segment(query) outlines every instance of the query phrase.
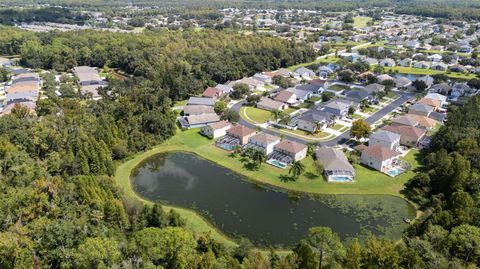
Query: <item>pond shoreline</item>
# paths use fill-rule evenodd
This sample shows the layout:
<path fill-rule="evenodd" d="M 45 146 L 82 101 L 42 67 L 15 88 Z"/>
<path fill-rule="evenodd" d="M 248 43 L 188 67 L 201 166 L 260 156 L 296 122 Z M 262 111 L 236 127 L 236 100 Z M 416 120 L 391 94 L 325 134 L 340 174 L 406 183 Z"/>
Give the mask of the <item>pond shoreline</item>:
<path fill-rule="evenodd" d="M 154 156 L 162 153 L 181 152 L 190 153 L 202 159 L 204 159 L 217 165 L 233 171 L 245 177 L 244 181 L 274 191 L 286 193 L 287 195 L 296 194 L 311 197 L 318 197 L 318 195 L 386 195 L 402 198 L 416 211 L 416 217 L 418 218 L 420 212 L 414 204 L 400 194 L 394 195 L 388 193 L 368 194 L 346 193 L 331 193 L 309 192 L 286 188 L 257 180 L 246 174 L 241 171 L 237 171 L 225 165 L 218 163 L 204 155 L 198 153 L 193 150 L 182 145 L 161 145 L 148 151 L 135 155 L 129 160 L 119 165 L 116 172 L 115 177 L 120 186 L 122 186 L 126 194 L 139 199 L 144 202 L 151 202 L 134 191 L 132 186 L 131 175 L 135 169 L 141 165 L 146 160 Z M 199 213 L 192 209 L 166 204 L 164 206 L 168 209 L 174 209 L 189 212 L 190 219 L 194 214 L 196 218 L 201 219 L 195 221 L 197 225 L 191 225 L 194 226 L 201 226 L 201 229 L 196 229 L 200 227 L 188 227 L 197 232 L 205 232 L 208 230 L 213 231 L 212 237 L 228 245 L 232 246 L 236 245 L 235 239 L 225 233 L 214 225 L 207 219 Z"/>

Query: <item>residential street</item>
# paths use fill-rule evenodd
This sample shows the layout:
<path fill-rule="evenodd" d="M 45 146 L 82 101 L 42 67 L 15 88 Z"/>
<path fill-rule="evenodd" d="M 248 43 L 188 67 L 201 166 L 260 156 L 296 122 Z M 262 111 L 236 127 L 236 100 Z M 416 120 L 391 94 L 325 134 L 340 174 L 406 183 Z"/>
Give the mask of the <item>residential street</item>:
<path fill-rule="evenodd" d="M 411 98 L 411 95 L 406 93 L 399 93 L 401 96 L 397 99 L 369 117 L 364 120 L 368 123 L 372 124 L 379 120 L 406 102 Z M 344 144 L 349 140 L 350 136 L 350 130 L 347 130 L 340 135 L 330 140 L 326 141 L 318 142 L 323 146 L 334 146 L 338 144 Z M 285 137 L 291 140 L 302 143 L 310 142 L 297 136 L 281 133 Z M 239 123 L 251 128 L 255 129 L 259 128 L 259 126 L 252 124 L 240 117 L 240 121 Z M 242 101 L 233 105 L 231 108 L 240 113 L 240 109 L 247 101 Z M 274 135 L 279 135 L 279 132 L 270 129 L 262 128 L 263 132 Z"/>

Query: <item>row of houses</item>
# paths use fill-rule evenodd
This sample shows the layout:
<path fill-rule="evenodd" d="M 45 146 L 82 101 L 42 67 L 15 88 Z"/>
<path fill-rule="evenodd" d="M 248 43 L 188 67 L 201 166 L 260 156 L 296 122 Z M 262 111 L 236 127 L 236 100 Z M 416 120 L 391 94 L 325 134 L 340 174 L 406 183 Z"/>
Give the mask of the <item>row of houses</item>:
<path fill-rule="evenodd" d="M 304 159 L 307 155 L 307 145 L 289 140 L 282 140 L 277 136 L 257 131 L 243 125 L 232 126 L 229 122 L 222 121 L 210 124 L 202 128 L 202 134 L 214 139 L 219 138 L 216 142 L 217 146 L 228 151 L 232 151 L 239 147 L 244 150 L 251 148 L 262 151 L 267 157 L 267 163 L 280 168 L 284 168 L 293 163 Z M 327 147 L 323 147 L 316 150 L 316 161 L 322 165 L 325 177 L 331 182 L 349 182 L 354 181 L 355 175 L 355 170 L 341 150 Z"/>
<path fill-rule="evenodd" d="M 425 113 L 424 107 L 429 107 L 429 111 L 441 108 L 444 101 L 446 103 L 446 97 L 438 94 L 429 94 L 421 99 L 415 104 L 410 107 L 408 114 L 398 116 L 391 120 L 391 124 L 383 127 L 370 135 L 368 145 L 368 147 L 361 147 L 361 163 L 381 172 L 385 173 L 391 176 L 395 176 L 407 170 L 409 165 L 405 162 L 400 160 L 401 152 L 399 149 L 400 146 L 411 148 L 420 148 L 428 146 L 429 138 L 426 136 L 428 131 L 437 125 L 440 122 L 430 117 L 430 113 Z"/>
<path fill-rule="evenodd" d="M 11 81 L 4 86 L 4 94 L 0 94 L 3 95 L 3 103 L 0 104 L 2 115 L 8 114 L 15 105 L 15 104 L 19 104 L 25 107 L 30 111 L 33 112 L 36 106 L 36 102 L 39 98 L 41 86 L 41 80 L 38 74 L 34 72 L 27 69 L 16 69 L 12 71 L 13 75 Z"/>

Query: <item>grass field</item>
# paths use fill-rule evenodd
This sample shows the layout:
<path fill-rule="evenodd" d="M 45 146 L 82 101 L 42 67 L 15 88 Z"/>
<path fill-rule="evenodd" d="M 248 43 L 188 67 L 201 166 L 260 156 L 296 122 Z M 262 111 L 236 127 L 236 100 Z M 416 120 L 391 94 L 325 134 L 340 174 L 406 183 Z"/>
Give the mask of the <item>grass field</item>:
<path fill-rule="evenodd" d="M 300 67 L 304 67 L 315 64 L 321 64 L 336 63 L 340 58 L 336 56 L 331 56 L 323 58 L 318 58 L 314 61 L 300 64 L 288 67 L 289 70 L 293 71 L 298 68 Z"/>
<path fill-rule="evenodd" d="M 240 115 L 246 120 L 254 124 L 259 123 L 263 123 L 267 122 L 270 118 L 271 116 L 271 112 L 266 110 L 260 109 L 253 107 L 242 107 L 240 111 Z"/>
<path fill-rule="evenodd" d="M 429 69 L 425 69 L 410 67 L 394 66 L 396 67 L 385 67 L 385 71 L 396 71 L 403 74 L 424 75 L 445 74 L 449 77 L 451 78 L 458 79 L 463 79 L 468 80 L 476 77 L 477 76 L 473 74 L 453 73 L 447 73 L 444 71 L 435 70 Z"/>
<path fill-rule="evenodd" d="M 373 19 L 370 17 L 360 16 L 356 16 L 355 18 L 354 16 L 354 21 L 353 26 L 357 28 L 361 28 L 367 26 L 367 23 Z"/>
<path fill-rule="evenodd" d="M 335 84 L 337 85 L 333 85 L 328 88 L 328 90 L 334 91 L 337 92 L 347 89 L 350 89 L 350 87 L 345 85 L 341 85 Z"/>
<path fill-rule="evenodd" d="M 417 150 L 412 150 L 405 158 L 412 166 L 412 170 L 393 178 L 360 165 L 354 165 L 356 169 L 356 183 L 328 183 L 318 173 L 315 167 L 315 162 L 312 157 L 308 157 L 302 161 L 306 169 L 304 174 L 294 181 L 287 178 L 288 170 L 283 170 L 264 164 L 257 170 L 247 170 L 239 159 L 230 157 L 229 153 L 215 146 L 213 141 L 200 135 L 197 128 L 185 131 L 179 132 L 171 139 L 147 152 L 138 154 L 131 159 L 119 165 L 115 174 L 115 180 L 127 196 L 137 198 L 144 202 L 150 203 L 136 195 L 131 186 L 130 177 L 132 170 L 147 158 L 163 152 L 176 151 L 186 151 L 194 153 L 245 176 L 251 180 L 267 185 L 281 188 L 287 191 L 321 194 L 382 194 L 403 197 L 400 192 L 406 182 L 414 175 L 414 171 L 418 166 L 418 158 L 419 154 Z M 209 232 L 214 239 L 229 246 L 236 246 L 235 241 L 219 231 L 207 221 L 193 211 L 186 209 L 169 206 L 163 206 L 167 210 L 174 209 L 186 219 L 186 228 L 197 234 Z"/>

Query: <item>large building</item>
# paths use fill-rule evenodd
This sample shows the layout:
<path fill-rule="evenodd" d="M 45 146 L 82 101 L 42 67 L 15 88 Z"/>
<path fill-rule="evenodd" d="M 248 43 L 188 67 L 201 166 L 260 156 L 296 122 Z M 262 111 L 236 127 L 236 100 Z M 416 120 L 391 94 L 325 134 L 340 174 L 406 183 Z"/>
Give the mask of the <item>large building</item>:
<path fill-rule="evenodd" d="M 85 95 L 91 95 L 92 99 L 97 100 L 101 98 L 98 92 L 98 89 L 107 85 L 107 83 L 101 79 L 97 69 L 92 67 L 84 66 L 73 67 L 73 72 L 77 79 L 77 82 L 80 87 L 81 93 Z"/>

